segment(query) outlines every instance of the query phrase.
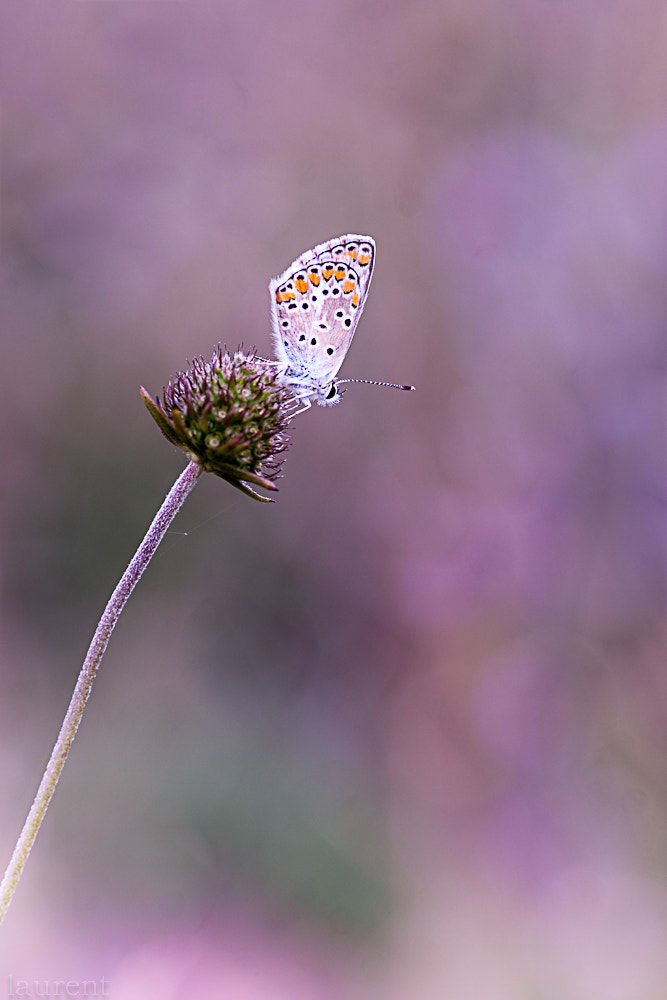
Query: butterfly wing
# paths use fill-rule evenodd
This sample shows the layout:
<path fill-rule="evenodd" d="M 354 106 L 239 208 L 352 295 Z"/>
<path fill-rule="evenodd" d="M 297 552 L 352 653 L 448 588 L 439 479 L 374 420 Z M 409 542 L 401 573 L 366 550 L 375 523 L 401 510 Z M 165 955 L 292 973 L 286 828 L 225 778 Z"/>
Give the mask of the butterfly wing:
<path fill-rule="evenodd" d="M 270 282 L 273 336 L 278 361 L 286 365 L 286 376 L 293 383 L 311 391 L 317 399 L 324 399 L 347 353 L 367 297 L 375 259 L 375 243 L 371 237 L 349 234 L 328 241 L 303 254 L 282 274 Z"/>

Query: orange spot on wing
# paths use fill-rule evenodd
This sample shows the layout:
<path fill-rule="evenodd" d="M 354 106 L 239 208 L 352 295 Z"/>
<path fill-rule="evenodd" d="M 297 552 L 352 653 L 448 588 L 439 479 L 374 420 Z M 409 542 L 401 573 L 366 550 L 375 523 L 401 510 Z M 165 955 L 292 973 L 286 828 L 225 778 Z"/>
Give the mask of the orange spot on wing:
<path fill-rule="evenodd" d="M 325 264 L 322 268 L 322 273 L 324 277 L 327 282 L 331 278 L 334 272 L 334 268 L 333 264 Z"/>
<path fill-rule="evenodd" d="M 352 303 L 351 303 L 354 308 L 358 307 L 360 299 L 359 293 L 360 292 L 356 291 L 352 299 Z"/>
<path fill-rule="evenodd" d="M 371 258 L 370 253 L 364 252 L 360 252 L 359 257 L 359 263 L 363 266 L 369 265 Z"/>
<path fill-rule="evenodd" d="M 342 265 L 337 265 L 335 272 L 335 277 L 337 281 L 341 281 L 345 277 L 346 273 L 346 268 Z"/>
<path fill-rule="evenodd" d="M 319 273 L 310 273 L 309 275 L 310 281 L 313 285 L 317 287 L 321 281 Z"/>
<path fill-rule="evenodd" d="M 354 279 L 348 278 L 345 282 L 343 288 L 344 293 L 348 293 L 352 291 L 355 287 L 355 283 Z"/>
<path fill-rule="evenodd" d="M 307 290 L 308 284 L 306 279 L 302 277 L 297 277 L 295 280 L 297 291 L 304 294 Z"/>

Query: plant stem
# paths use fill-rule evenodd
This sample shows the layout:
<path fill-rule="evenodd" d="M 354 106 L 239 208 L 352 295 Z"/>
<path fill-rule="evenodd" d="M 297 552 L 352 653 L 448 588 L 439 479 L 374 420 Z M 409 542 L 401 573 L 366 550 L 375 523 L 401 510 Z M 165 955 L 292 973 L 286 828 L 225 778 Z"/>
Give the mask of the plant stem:
<path fill-rule="evenodd" d="M 120 580 L 107 604 L 90 645 L 76 684 L 68 709 L 38 790 L 0 886 L 0 922 L 4 918 L 53 794 L 75 736 L 99 666 L 114 628 L 123 608 L 171 523 L 204 470 L 191 461 L 174 484 L 156 515 L 139 547 Z"/>

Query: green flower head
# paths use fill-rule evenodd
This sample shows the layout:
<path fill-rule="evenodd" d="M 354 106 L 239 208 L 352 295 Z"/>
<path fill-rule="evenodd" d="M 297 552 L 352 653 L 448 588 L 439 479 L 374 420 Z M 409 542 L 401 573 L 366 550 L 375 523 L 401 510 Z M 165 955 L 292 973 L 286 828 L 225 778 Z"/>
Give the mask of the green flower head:
<path fill-rule="evenodd" d="M 271 491 L 278 490 L 273 481 L 279 477 L 285 451 L 289 444 L 286 429 L 295 407 L 295 399 L 291 391 L 281 383 L 275 364 L 239 349 L 232 356 L 218 344 L 209 363 L 202 357 L 196 358 L 185 372 L 179 372 L 163 391 L 162 398 L 155 401 L 142 387 L 140 391 L 146 406 L 167 439 L 186 453 L 190 459 L 206 470 L 219 476 L 246 494 L 264 502 L 270 501 L 250 488 L 250 483 Z"/>

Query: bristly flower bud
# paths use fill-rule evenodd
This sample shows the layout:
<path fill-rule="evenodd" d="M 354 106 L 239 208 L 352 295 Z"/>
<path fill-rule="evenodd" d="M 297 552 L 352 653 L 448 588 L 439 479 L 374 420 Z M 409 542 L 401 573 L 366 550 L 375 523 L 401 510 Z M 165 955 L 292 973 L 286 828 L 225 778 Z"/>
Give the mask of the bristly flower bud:
<path fill-rule="evenodd" d="M 216 474 L 249 496 L 265 502 L 270 500 L 250 489 L 249 482 L 272 491 L 278 490 L 273 481 L 279 477 L 283 460 L 281 456 L 290 443 L 285 430 L 294 411 L 295 401 L 292 392 L 281 383 L 274 364 L 240 349 L 232 356 L 219 345 L 208 363 L 203 357 L 196 358 L 185 372 L 179 372 L 163 391 L 162 399 L 155 400 L 141 387 L 142 398 L 165 437 L 205 470 Z"/>

